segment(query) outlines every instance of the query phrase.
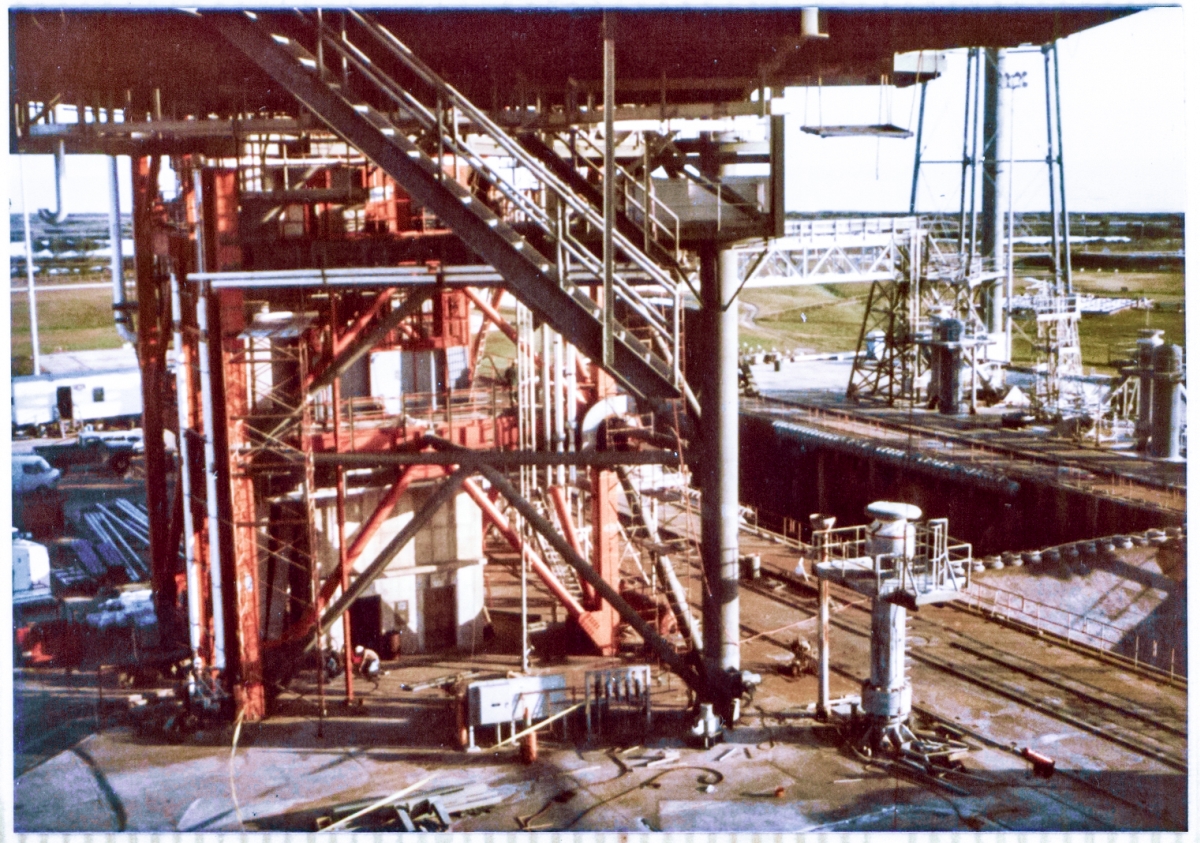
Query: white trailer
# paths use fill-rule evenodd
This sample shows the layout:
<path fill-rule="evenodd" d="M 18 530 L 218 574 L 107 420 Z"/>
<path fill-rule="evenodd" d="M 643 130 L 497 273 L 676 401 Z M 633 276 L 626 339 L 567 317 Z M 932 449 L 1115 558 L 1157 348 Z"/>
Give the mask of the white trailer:
<path fill-rule="evenodd" d="M 112 424 L 137 423 L 143 411 L 140 369 L 134 368 L 19 377 L 12 378 L 12 422 L 14 429 L 31 428 L 65 422 L 71 423 L 98 422 Z"/>

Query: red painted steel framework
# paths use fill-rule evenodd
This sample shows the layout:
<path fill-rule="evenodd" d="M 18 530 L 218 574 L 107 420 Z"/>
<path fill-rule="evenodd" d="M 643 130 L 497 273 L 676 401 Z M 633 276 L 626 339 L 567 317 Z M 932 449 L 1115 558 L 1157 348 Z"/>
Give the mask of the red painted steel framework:
<path fill-rule="evenodd" d="M 194 635 L 198 672 L 216 689 L 220 677 L 244 720 L 265 717 L 273 674 L 307 642 L 334 598 L 351 584 L 353 566 L 413 483 L 438 482 L 451 469 L 435 465 L 408 465 L 386 479 L 386 493 L 352 536 L 345 533 L 345 471 L 315 472 L 312 458 L 318 454 L 378 454 L 418 450 L 428 434 L 470 449 L 515 449 L 516 413 L 496 392 L 477 392 L 445 389 L 440 408 L 410 406 L 390 415 L 361 396 L 345 398 L 339 363 L 365 345 L 414 351 L 468 347 L 472 380 L 479 365 L 486 333 L 493 325 L 511 340 L 517 332 L 498 311 L 502 288 L 487 296 L 469 288 L 436 290 L 424 309 L 404 303 L 420 301 L 425 293 L 396 286 L 380 290 L 289 288 L 283 293 L 189 279 L 195 273 L 234 273 L 243 269 L 244 255 L 239 235 L 239 173 L 200 165 L 199 159 L 176 159 L 182 193 L 169 207 L 154 193 L 158 159 L 135 158 L 135 236 L 138 258 L 139 350 L 145 375 L 147 496 L 151 506 L 153 583 L 160 618 L 175 618 L 174 631 L 181 635 L 191 587 L 199 626 Z M 615 652 L 617 613 L 589 586 L 576 598 L 483 487 L 469 479 L 462 486 L 500 536 L 526 559 L 530 568 L 603 654 Z M 298 482 L 308 502 L 318 487 L 336 488 L 338 564 L 322 578 L 314 558 L 311 509 L 294 524 L 297 509 L 271 506 L 271 492 Z M 592 470 L 592 566 L 614 590 L 619 589 L 620 546 L 616 510 L 619 487 L 612 471 Z M 166 424 L 166 354 L 172 284 L 178 299 L 179 424 Z M 289 613 L 281 633 L 268 636 L 271 578 L 280 578 L 275 565 L 287 569 Z M 255 339 L 256 315 L 266 311 L 306 316 L 286 338 Z M 160 431 L 180 424 L 181 457 L 187 461 L 186 481 L 172 484 Z M 596 372 L 580 384 L 581 404 L 592 404 L 609 379 Z M 266 342 L 274 377 L 269 392 L 256 380 Z M 414 235 L 394 215 L 374 208 L 399 237 Z M 195 571 L 181 571 L 178 550 L 182 538 Z M 313 400 L 309 392 L 329 384 L 332 401 Z M 481 312 L 481 327 L 472 333 L 469 315 L 473 307 Z M 560 521 L 577 551 L 574 525 Z M 389 194 L 407 204 L 399 187 L 390 184 Z M 308 206 L 306 225 L 323 222 Z M 343 615 L 345 641 L 350 642 L 349 615 Z M 564 504 L 558 518 L 571 518 Z"/>

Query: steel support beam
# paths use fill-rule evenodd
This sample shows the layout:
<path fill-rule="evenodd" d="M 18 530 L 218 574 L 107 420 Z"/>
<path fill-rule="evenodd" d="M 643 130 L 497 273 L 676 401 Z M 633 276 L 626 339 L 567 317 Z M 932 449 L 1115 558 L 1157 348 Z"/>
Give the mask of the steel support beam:
<path fill-rule="evenodd" d="M 686 593 L 675 572 L 673 563 L 668 555 L 654 550 L 653 555 L 658 576 L 662 582 L 669 606 L 679 626 L 693 651 L 698 653 L 703 651 L 703 639 L 700 625 L 691 612 Z M 657 526 L 646 514 L 641 497 L 625 470 L 618 469 L 617 473 L 622 483 L 633 518 L 642 527 L 649 542 L 655 545 L 662 544 Z"/>
<path fill-rule="evenodd" d="M 599 578 L 610 585 L 614 591 L 619 591 L 622 550 L 621 530 L 616 502 L 619 485 L 615 472 L 594 467 L 590 470 L 592 489 L 592 556 L 593 568 Z M 602 600 L 602 595 L 593 587 L 585 591 L 591 602 L 589 609 L 598 616 L 597 643 L 603 655 L 614 655 L 616 651 L 616 620 L 611 605 Z"/>
<path fill-rule="evenodd" d="M 321 369 L 314 373 L 307 391 L 310 395 L 327 386 L 385 339 L 403 320 L 417 313 L 432 291 L 428 288 L 421 288 L 411 291 L 402 304 L 383 317 L 373 329 L 345 342 L 340 351 Z"/>
<path fill-rule="evenodd" d="M 175 577 L 179 555 L 178 544 L 171 546 L 169 540 L 169 496 L 166 484 L 166 457 L 164 439 L 164 396 L 169 394 L 166 364 L 166 323 L 169 318 L 169 300 L 163 294 L 163 286 L 156 272 L 153 249 L 153 204 L 158 194 L 157 182 L 159 163 L 157 158 L 134 158 L 132 162 L 133 196 L 133 228 L 135 271 L 138 308 L 137 347 L 141 376 L 146 477 L 146 501 L 149 525 L 151 576 L 155 609 L 160 629 L 169 635 L 175 631 L 177 592 Z"/>
<path fill-rule="evenodd" d="M 398 287 L 387 287 L 378 293 L 371 305 L 344 331 L 335 331 L 332 343 L 332 358 L 335 360 L 350 347 L 355 343 L 362 333 L 388 304 L 393 296 L 398 292 Z"/>
<path fill-rule="evenodd" d="M 464 291 L 471 302 L 479 309 L 486 319 L 496 326 L 514 345 L 518 342 L 517 330 L 501 315 L 497 309 L 503 290 L 498 290 L 492 303 L 485 301 L 472 287 L 463 287 Z"/>
<path fill-rule="evenodd" d="M 566 588 L 562 582 L 511 526 L 503 515 L 476 483 L 469 479 L 464 481 L 463 488 L 480 509 L 486 519 L 493 524 L 513 549 L 519 553 L 529 562 L 531 570 L 538 575 L 554 597 L 560 601 L 572 618 L 582 621 L 589 613 Z M 585 632 L 595 624 L 586 624 Z"/>
<path fill-rule="evenodd" d="M 665 664 L 699 694 L 703 684 L 700 673 L 661 636 L 582 558 L 572 550 L 570 546 L 549 521 L 542 516 L 508 481 L 499 471 L 489 466 L 481 466 L 480 471 L 488 480 L 518 511 L 534 529 L 538 531 L 576 572 L 596 590 L 598 594 L 614 608 L 623 620 L 632 626 Z"/>
<path fill-rule="evenodd" d="M 240 291 L 227 290 L 214 294 L 217 336 L 210 336 L 210 345 L 216 351 L 220 375 L 214 375 L 214 403 L 219 424 L 216 437 L 220 482 L 218 511 L 223 514 L 221 527 L 222 543 L 230 549 L 221 555 L 228 561 L 230 575 L 226 581 L 225 597 L 230 603 L 234 642 L 234 700 L 245 719 L 252 722 L 267 715 L 263 675 L 259 589 L 259 568 L 255 486 L 240 455 L 247 449 L 251 440 L 248 422 L 249 396 L 246 367 L 241 365 L 245 352 L 242 338 L 244 303 Z"/>
<path fill-rule="evenodd" d="M 701 464 L 701 555 L 705 581 L 703 608 L 704 653 L 706 667 L 711 675 L 740 670 L 738 571 L 739 476 L 737 354 L 738 335 L 737 312 L 738 264 L 735 250 L 718 251 L 716 244 L 707 243 L 701 251 L 701 280 L 702 316 L 709 345 L 705 356 L 707 374 L 701 398 L 701 438 L 705 451 Z"/>
<path fill-rule="evenodd" d="M 560 452 L 526 451 L 469 451 L 463 454 L 442 451 L 355 453 L 321 452 L 314 454 L 315 464 L 322 466 L 340 466 L 348 468 L 372 468 L 387 465 L 407 466 L 416 465 L 490 465 L 504 468 L 520 466 L 576 466 L 608 468 L 625 465 L 679 465 L 680 453 L 669 450 L 651 450 L 647 451 L 612 451 Z"/>
<path fill-rule="evenodd" d="M 413 471 L 405 469 L 377 505 L 375 509 L 359 529 L 347 549 L 345 567 L 349 570 L 408 489 L 415 476 Z M 278 643 L 285 643 L 303 638 L 317 621 L 319 614 L 319 607 L 326 604 L 332 599 L 338 588 L 343 586 L 340 570 L 329 576 L 322 585 L 315 602 L 286 633 Z"/>

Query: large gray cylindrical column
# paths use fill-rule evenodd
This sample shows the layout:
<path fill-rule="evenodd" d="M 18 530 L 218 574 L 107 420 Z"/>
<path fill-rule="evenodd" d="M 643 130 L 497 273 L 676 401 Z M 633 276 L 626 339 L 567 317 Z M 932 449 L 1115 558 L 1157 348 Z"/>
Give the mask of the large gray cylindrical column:
<path fill-rule="evenodd" d="M 1182 347 L 1175 345 L 1161 345 L 1154 350 L 1154 364 L 1150 455 L 1158 458 L 1176 460 L 1180 458 L 1182 417 L 1181 386 L 1183 374 L 1183 358 Z"/>
<path fill-rule="evenodd" d="M 736 251 L 718 251 L 716 244 L 706 244 L 701 251 L 701 287 L 703 322 L 707 339 L 704 359 L 689 371 L 703 371 L 701 406 L 702 461 L 701 554 L 706 583 L 703 596 L 704 652 L 708 669 L 714 673 L 740 669 L 739 635 L 738 556 L 739 400 L 737 374 L 738 323 L 737 314 L 738 264 Z"/>
<path fill-rule="evenodd" d="M 1147 447 L 1151 434 L 1151 426 L 1153 395 L 1153 382 L 1155 350 L 1164 344 L 1162 329 L 1140 329 L 1137 344 L 1137 365 L 1139 393 L 1138 416 L 1135 427 L 1135 435 L 1138 448 L 1143 449 Z"/>
<path fill-rule="evenodd" d="M 903 722 L 911 712 L 911 688 L 905 676 L 906 608 L 877 598 L 873 601 L 872 618 L 870 675 L 863 688 L 862 705 L 864 712 L 881 724 L 893 725 Z"/>

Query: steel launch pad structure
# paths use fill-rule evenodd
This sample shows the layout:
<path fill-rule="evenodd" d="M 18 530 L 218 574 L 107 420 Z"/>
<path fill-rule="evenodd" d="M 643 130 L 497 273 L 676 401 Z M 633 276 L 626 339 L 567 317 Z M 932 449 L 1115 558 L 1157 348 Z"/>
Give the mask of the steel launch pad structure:
<path fill-rule="evenodd" d="M 145 456 L 152 584 L 160 629 L 187 652 L 194 701 L 251 721 L 270 715 L 269 689 L 312 651 L 353 644 L 350 606 L 379 583 L 447 507 L 496 529 L 512 549 L 523 587 L 535 576 L 599 654 L 614 653 L 618 624 L 629 624 L 720 720 L 731 723 L 755 678 L 741 670 L 739 648 L 737 299 L 743 283 L 778 252 L 812 247 L 784 223 L 784 118 L 772 113 L 770 94 L 795 85 L 927 83 L 898 54 L 1045 44 L 1136 10 L 1076 7 L 1042 8 L 617 11 L 90 11 L 12 10 L 11 150 L 18 153 L 129 155 L 133 161 L 133 300 L 116 305 L 121 326 L 133 326 L 143 379 Z M 669 642 L 622 583 L 619 507 L 638 466 L 697 478 L 704 594 L 698 624 L 663 553 L 656 582 L 686 645 Z M 414 632 L 416 648 L 474 642 L 483 584 L 464 545 L 408 567 L 426 579 L 391 621 Z M 900 358 L 916 347 L 907 339 L 860 381 L 881 393 L 910 375 Z M 920 239 L 903 225 L 889 236 L 888 275 L 913 273 Z M 511 373 L 493 371 L 483 387 L 489 331 L 498 331 L 517 349 Z M 738 115 L 758 122 L 756 140 L 687 126 Z M 985 283 L 986 333 L 996 334 L 1003 290 Z M 179 184 L 174 199 L 159 195 L 159 169 L 168 157 Z M 962 354 L 961 336 L 943 332 L 929 341 Z M 178 467 L 163 449 L 163 430 L 177 433 Z M 1001 232 L 994 214 L 981 241 L 995 250 Z M 984 208 L 996 206 L 995 176 L 984 176 Z M 76 122 L 55 122 L 59 105 L 75 105 Z"/>

